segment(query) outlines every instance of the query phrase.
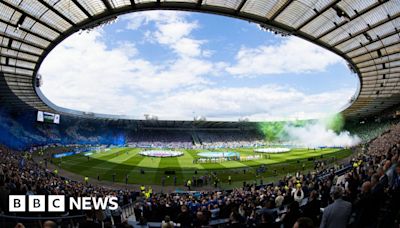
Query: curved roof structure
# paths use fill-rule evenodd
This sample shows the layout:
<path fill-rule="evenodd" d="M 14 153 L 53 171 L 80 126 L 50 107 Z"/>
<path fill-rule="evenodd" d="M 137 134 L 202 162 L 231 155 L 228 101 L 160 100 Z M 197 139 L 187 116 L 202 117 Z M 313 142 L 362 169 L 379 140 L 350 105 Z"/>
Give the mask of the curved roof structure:
<path fill-rule="evenodd" d="M 29 107 L 46 111 L 53 111 L 51 105 L 36 91 L 37 73 L 42 61 L 53 48 L 67 37 L 80 30 L 93 28 L 121 14 L 137 11 L 159 9 L 187 10 L 212 13 L 239 18 L 255 22 L 272 31 L 286 35 L 294 35 L 312 42 L 334 52 L 347 60 L 352 70 L 358 74 L 360 79 L 360 89 L 343 113 L 348 117 L 364 117 L 380 111 L 400 102 L 400 0 L 210 0 L 0 0 L 0 102 L 12 104 L 19 107 Z"/>

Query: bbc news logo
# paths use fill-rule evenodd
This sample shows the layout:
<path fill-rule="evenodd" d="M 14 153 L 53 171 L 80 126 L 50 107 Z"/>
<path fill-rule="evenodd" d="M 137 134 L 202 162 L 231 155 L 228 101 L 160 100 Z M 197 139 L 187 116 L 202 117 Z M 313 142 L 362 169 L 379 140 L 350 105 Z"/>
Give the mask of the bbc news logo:
<path fill-rule="evenodd" d="M 27 196 L 23 195 L 9 195 L 9 212 L 65 212 L 67 208 L 70 210 L 89 210 L 93 209 L 98 210 L 105 210 L 107 207 L 111 210 L 116 210 L 118 207 L 118 198 L 116 197 L 108 196 L 103 198 L 89 197 L 69 197 L 67 205 L 66 204 L 66 199 L 64 195 L 31 195 Z"/>

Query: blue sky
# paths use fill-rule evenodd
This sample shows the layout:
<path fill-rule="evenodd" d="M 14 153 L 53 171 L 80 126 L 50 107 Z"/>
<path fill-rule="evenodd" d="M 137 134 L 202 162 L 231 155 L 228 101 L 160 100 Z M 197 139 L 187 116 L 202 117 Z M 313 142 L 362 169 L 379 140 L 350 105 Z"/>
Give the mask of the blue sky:
<path fill-rule="evenodd" d="M 157 115 L 161 119 L 182 119 L 191 120 L 195 116 L 204 116 L 209 120 L 235 120 L 246 117 L 253 121 L 290 119 L 319 118 L 339 111 L 356 91 L 358 80 L 356 75 L 350 73 L 344 60 L 328 51 L 295 37 L 284 38 L 259 29 L 257 25 L 241 20 L 206 14 L 171 11 L 151 11 L 130 14 L 119 17 L 116 23 L 91 31 L 73 35 L 55 48 L 45 60 L 40 70 L 43 77 L 42 91 L 54 103 L 60 106 L 79 110 L 103 113 L 128 115 L 134 118 L 142 119 L 145 114 Z"/>

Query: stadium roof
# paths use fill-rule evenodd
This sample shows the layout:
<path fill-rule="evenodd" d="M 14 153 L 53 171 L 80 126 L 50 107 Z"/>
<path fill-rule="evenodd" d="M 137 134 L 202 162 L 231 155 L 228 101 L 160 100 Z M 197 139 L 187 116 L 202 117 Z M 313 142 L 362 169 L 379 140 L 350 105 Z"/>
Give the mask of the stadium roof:
<path fill-rule="evenodd" d="M 54 111 L 54 106 L 48 103 L 37 91 L 36 75 L 43 60 L 54 47 L 70 35 L 80 30 L 93 28 L 121 14 L 142 10 L 169 9 L 205 12 L 235 17 L 255 22 L 272 31 L 280 34 L 298 36 L 330 50 L 346 59 L 352 68 L 360 77 L 360 89 L 343 113 L 346 117 L 361 117 L 373 114 L 400 102 L 400 17 L 400 0 L 228 0 L 224 1 L 220 0 L 0 0 L 0 102 L 24 108 L 28 107 L 46 111 Z"/>

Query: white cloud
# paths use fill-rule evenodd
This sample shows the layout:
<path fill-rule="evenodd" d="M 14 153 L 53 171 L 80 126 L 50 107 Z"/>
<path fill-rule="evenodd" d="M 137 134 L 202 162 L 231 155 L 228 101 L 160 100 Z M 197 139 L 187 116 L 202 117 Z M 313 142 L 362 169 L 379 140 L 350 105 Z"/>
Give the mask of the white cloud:
<path fill-rule="evenodd" d="M 122 16 L 122 20 L 128 22 L 126 28 L 132 30 L 136 30 L 142 27 L 147 25 L 152 22 L 167 23 L 165 22 L 170 23 L 182 21 L 182 17 L 183 18 L 190 14 L 180 11 L 165 11 L 162 10 L 158 11 L 147 11 L 136 13 L 129 14 Z"/>
<path fill-rule="evenodd" d="M 203 75 L 216 75 L 223 65 L 216 63 L 216 67 L 212 62 L 202 58 L 196 58 L 189 52 L 186 56 L 184 51 L 179 52 L 184 53 L 177 58 L 168 60 L 160 64 L 155 65 L 140 56 L 134 43 L 125 41 L 112 48 L 108 47 L 103 39 L 105 33 L 100 29 L 89 33 L 75 34 L 70 37 L 51 52 L 42 65 L 40 72 L 43 76 L 44 81 L 43 92 L 55 103 L 65 107 L 79 110 L 101 112 L 116 114 L 137 114 L 138 100 L 143 102 L 142 98 L 154 96 L 150 94 L 169 93 L 176 90 L 193 87 L 199 87 L 212 83 Z"/>
<path fill-rule="evenodd" d="M 217 83 L 214 76 L 226 75 L 225 69 L 231 64 L 223 62 L 213 62 L 210 58 L 214 50 L 205 50 L 203 46 L 206 41 L 192 38 L 193 30 L 199 28 L 198 22 L 188 19 L 186 13 L 158 11 L 126 15 L 122 21 L 127 21 L 129 29 L 148 29 L 145 35 L 151 41 L 166 47 L 174 53 L 176 57 L 155 64 L 141 56 L 136 43 L 121 41 L 114 47 L 108 47 L 104 39 L 104 32 L 100 30 L 73 35 L 54 49 L 45 60 L 40 71 L 44 80 L 43 93 L 56 104 L 68 108 L 101 113 L 130 115 L 141 119 L 145 113 L 158 115 L 160 119 L 192 119 L 193 113 L 205 116 L 209 119 L 219 120 L 223 119 L 236 120 L 240 117 L 248 117 L 252 120 L 308 118 L 323 116 L 328 113 L 337 111 L 345 100 L 353 95 L 351 90 L 343 90 L 309 95 L 293 88 L 262 84 L 255 87 L 227 88 Z M 300 42 L 288 39 L 279 47 L 263 47 L 252 50 L 242 48 L 237 55 L 238 65 L 228 68 L 231 74 L 245 75 L 244 71 L 260 71 L 264 69 L 255 68 L 253 61 L 263 63 L 264 57 L 257 55 L 268 53 L 272 54 L 278 51 L 281 55 L 282 49 L 298 48 L 302 50 L 307 48 L 295 46 Z M 273 66 L 282 71 L 288 68 L 293 70 L 286 60 L 273 60 L 280 64 L 287 64 L 283 66 Z M 314 51 L 305 56 L 326 55 L 326 53 L 311 45 Z M 300 62 L 296 72 L 311 68 L 301 65 L 302 60 L 291 60 Z M 328 56 L 328 65 L 338 60 L 336 56 Z M 246 59 L 250 54 L 256 53 L 251 62 Z M 154 23 L 154 28 L 145 26 Z M 290 56 L 280 56 L 291 59 L 295 57 Z M 317 64 L 320 68 L 322 63 Z"/>
<path fill-rule="evenodd" d="M 123 17 L 123 21 L 128 21 L 127 28 L 133 30 L 137 30 L 142 27 L 153 23 L 155 27 L 155 31 L 146 31 L 146 39 L 151 42 L 155 42 L 171 49 L 178 55 L 182 57 L 193 57 L 204 56 L 209 57 L 212 52 L 208 50 L 203 50 L 202 45 L 208 41 L 194 39 L 191 35 L 192 31 L 199 28 L 198 22 L 192 20 L 190 21 L 186 18 L 190 15 L 184 12 L 172 11 L 149 11 L 147 12 L 132 14 Z"/>
<path fill-rule="evenodd" d="M 167 96 L 163 96 L 146 105 L 146 112 L 158 115 L 163 119 L 185 119 L 192 117 L 193 113 L 197 116 L 206 116 L 210 120 L 218 120 L 223 119 L 236 120 L 240 117 L 248 117 L 253 121 L 261 121 L 266 119 L 273 120 L 291 119 L 320 118 L 335 112 L 340 109 L 344 101 L 351 96 L 351 91 L 347 90 L 342 90 L 308 95 L 295 89 L 273 85 L 265 85 L 255 88 L 244 87 L 240 88 L 203 88 L 198 90 L 186 91 L 181 92 Z"/>
<path fill-rule="evenodd" d="M 107 48 L 101 40 L 101 31 L 94 31 L 89 34 L 85 33 L 73 35 L 51 52 L 48 58 L 44 61 L 40 72 L 43 76 L 44 83 L 43 92 L 55 103 L 70 108 L 87 111 L 98 110 L 100 106 L 102 110 L 111 113 L 120 114 L 131 111 L 127 107 L 136 105 L 137 101 L 135 97 L 122 93 L 118 92 L 121 84 L 127 79 L 126 75 L 132 68 L 133 63 L 129 60 L 129 56 L 135 56 L 137 52 L 133 44 L 125 43 L 115 49 L 107 50 Z M 106 107 L 114 107 L 117 100 L 125 105 L 117 109 L 110 110 Z"/>
<path fill-rule="evenodd" d="M 333 53 L 299 38 L 293 37 L 288 37 L 279 44 L 269 45 L 264 45 L 254 48 L 242 47 L 236 56 L 237 63 L 227 68 L 229 73 L 243 77 L 254 77 L 260 75 L 291 73 L 296 73 L 319 72 L 326 70 L 327 66 L 342 62 L 341 58 Z"/>

